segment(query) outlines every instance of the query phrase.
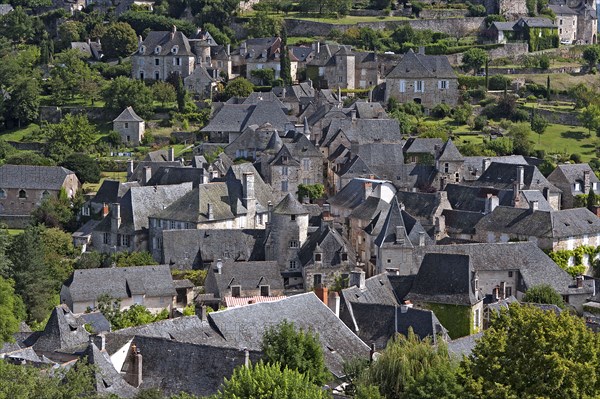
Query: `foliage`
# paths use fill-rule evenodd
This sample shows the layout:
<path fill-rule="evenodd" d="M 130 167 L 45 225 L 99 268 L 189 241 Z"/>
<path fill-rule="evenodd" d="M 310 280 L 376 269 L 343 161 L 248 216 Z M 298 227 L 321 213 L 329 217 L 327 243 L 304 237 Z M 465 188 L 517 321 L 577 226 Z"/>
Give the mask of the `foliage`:
<path fill-rule="evenodd" d="M 95 137 L 98 133 L 97 128 L 91 124 L 85 114 L 67 114 L 58 124 L 44 124 L 41 128 L 40 134 L 47 139 L 46 154 L 55 160 L 60 161 L 65 160 L 67 156 L 75 152 L 88 152 L 94 143 Z"/>
<path fill-rule="evenodd" d="M 494 75 L 489 77 L 488 86 L 489 90 L 503 90 L 510 86 L 511 82 L 510 78 L 503 75 Z"/>
<path fill-rule="evenodd" d="M 467 5 L 470 17 L 485 17 L 487 14 L 485 6 L 484 6 L 480 4 L 474 4 L 468 1 L 467 0 Z"/>
<path fill-rule="evenodd" d="M 152 88 L 155 100 L 161 103 L 164 108 L 165 103 L 173 103 L 176 99 L 176 95 L 175 88 L 170 83 L 162 81 L 158 81 L 153 84 Z"/>
<path fill-rule="evenodd" d="M 405 112 L 399 110 L 395 110 L 390 113 L 390 117 L 397 119 L 399 123 L 400 131 L 401 135 L 406 135 L 411 134 L 415 127 L 415 122 L 414 117 Z"/>
<path fill-rule="evenodd" d="M 175 269 L 171 271 L 174 280 L 189 279 L 196 287 L 200 286 L 204 286 L 205 281 L 207 274 L 207 270 L 175 270 Z"/>
<path fill-rule="evenodd" d="M 141 305 L 135 304 L 123 311 L 120 310 L 120 300 L 111 297 L 107 294 L 103 294 L 97 298 L 98 309 L 107 319 L 111 324 L 113 330 L 117 330 L 147 324 L 158 321 L 163 320 L 168 318 L 168 312 L 166 309 L 155 315 L 151 313 L 148 309 Z"/>
<path fill-rule="evenodd" d="M 590 187 L 587 197 L 586 203 L 586 207 L 591 211 L 594 211 L 594 209 L 598 204 L 598 197 L 595 193 L 593 189 L 593 187 Z"/>
<path fill-rule="evenodd" d="M 29 123 L 37 119 L 39 114 L 40 98 L 40 87 L 37 79 L 33 79 L 29 76 L 17 75 L 12 82 L 12 85 L 7 89 L 10 95 L 9 99 L 2 100 L 0 103 L 0 110 L 2 110 L 6 120 L 16 120 L 19 125 Z"/>
<path fill-rule="evenodd" d="M 238 77 L 228 82 L 225 89 L 223 94 L 226 100 L 233 97 L 248 97 L 253 91 L 254 86 L 251 82 L 246 79 L 242 77 Z"/>
<path fill-rule="evenodd" d="M 600 127 L 600 106 L 595 104 L 590 104 L 581 111 L 578 117 L 579 120 L 584 127 L 588 129 L 588 133 L 591 137 L 591 132 L 594 131 L 598 134 Z"/>
<path fill-rule="evenodd" d="M 514 154 L 519 155 L 527 156 L 531 153 L 533 149 L 533 145 L 529 138 L 531 133 L 531 129 L 529 124 L 523 123 L 514 123 L 509 129 L 508 135 L 511 139 L 513 143 Z"/>
<path fill-rule="evenodd" d="M 550 65 L 550 59 L 547 55 L 543 54 L 539 57 L 539 65 L 541 69 L 545 70 L 549 69 Z"/>
<path fill-rule="evenodd" d="M 473 113 L 473 109 L 471 105 L 467 103 L 463 103 L 463 104 L 457 106 L 453 111 L 453 118 L 456 124 L 461 125 L 462 125 L 466 123 Z"/>
<path fill-rule="evenodd" d="M 256 69 L 251 71 L 251 76 L 259 80 L 261 85 L 266 86 L 272 86 L 274 81 L 275 73 L 274 69 L 270 68 L 267 68 L 263 69 Z M 228 85 L 225 90 L 227 91 L 227 89 Z"/>
<path fill-rule="evenodd" d="M 297 330 L 294 324 L 285 320 L 279 324 L 268 329 L 263 336 L 262 351 L 266 362 L 272 364 L 279 364 L 282 371 L 287 368 L 297 371 L 306 376 L 308 380 L 319 386 L 323 384 L 329 380 L 330 374 L 325 366 L 324 357 L 318 337 L 309 331 Z"/>
<path fill-rule="evenodd" d="M 8 39 L 15 44 L 23 43 L 31 39 L 34 34 L 34 23 L 33 18 L 29 16 L 21 6 L 16 6 L 14 10 L 0 17 L 0 35 Z"/>
<path fill-rule="evenodd" d="M 25 318 L 25 309 L 20 297 L 15 294 L 13 284 L 10 280 L 7 280 L 0 276 L 0 344 L 13 341 L 13 334 L 19 330 L 19 322 Z"/>
<path fill-rule="evenodd" d="M 498 156 L 508 155 L 512 155 L 514 150 L 513 143 L 511 139 L 507 137 L 504 137 L 486 141 L 484 143 L 486 149 L 491 151 Z"/>
<path fill-rule="evenodd" d="M 117 267 L 143 266 L 151 265 L 155 265 L 159 264 L 155 261 L 150 253 L 146 251 L 139 252 L 120 252 L 113 256 L 113 260 Z"/>
<path fill-rule="evenodd" d="M 476 117 L 473 122 L 473 128 L 480 131 L 484 129 L 487 125 L 488 121 L 486 116 L 484 115 L 480 115 Z"/>
<path fill-rule="evenodd" d="M 324 188 L 323 184 L 318 183 L 316 184 L 300 184 L 298 187 L 298 197 L 301 202 L 305 197 L 309 197 L 310 200 L 314 200 L 322 198 L 324 194 Z"/>
<path fill-rule="evenodd" d="M 598 45 L 590 45 L 592 46 L 587 46 L 584 50 L 582 54 L 583 59 L 587 62 L 590 67 L 590 68 L 596 66 L 600 60 L 600 46 Z"/>
<path fill-rule="evenodd" d="M 106 58 L 111 59 L 122 57 L 127 57 L 137 50 L 138 42 L 137 35 L 133 28 L 126 22 L 116 22 L 109 25 L 101 38 L 102 49 Z"/>
<path fill-rule="evenodd" d="M 141 81 L 130 79 L 125 77 L 119 76 L 112 81 L 103 91 L 103 97 L 105 101 L 105 107 L 116 113 L 121 113 L 127 106 L 132 106 L 137 114 L 144 118 L 150 116 L 153 110 L 153 95 L 152 90 Z"/>
<path fill-rule="evenodd" d="M 82 253 L 73 265 L 75 270 L 85 269 L 98 268 L 103 267 L 105 259 L 105 255 L 99 252 L 95 251 L 87 251 Z"/>
<path fill-rule="evenodd" d="M 571 398 L 594 397 L 600 388 L 600 384 L 597 371 L 600 366 L 598 336 L 587 328 L 584 321 L 564 311 L 558 315 L 554 312 L 542 310 L 532 306 L 520 306 L 515 304 L 493 315 L 491 326 L 478 341 L 471 355 L 463 363 L 465 374 L 465 384 L 470 397 L 509 398 Z"/>
<path fill-rule="evenodd" d="M 194 24 L 187 21 L 170 18 L 166 16 L 144 12 L 128 11 L 119 16 L 119 21 L 128 23 L 135 31 L 137 35 L 142 35 L 147 29 L 151 31 L 170 31 L 174 25 L 188 37 L 190 37 L 197 32 Z"/>
<path fill-rule="evenodd" d="M 429 339 L 421 341 L 410 329 L 407 337 L 399 334 L 389 341 L 385 349 L 377 360 L 362 374 L 359 385 L 379 387 L 379 391 L 384 398 L 409 398 L 413 399 L 440 398 L 455 399 L 462 398 L 462 388 L 457 380 L 457 365 L 450 358 L 446 344 L 440 339 L 435 347 Z"/>
<path fill-rule="evenodd" d="M 547 49 L 553 48 L 557 48 L 559 44 L 559 38 L 557 34 L 553 32 L 553 30 L 549 28 L 529 28 L 528 35 L 529 40 L 528 41 L 530 51 L 541 51 Z"/>
<path fill-rule="evenodd" d="M 351 2 L 348 0 L 324 0 L 320 1 L 314 0 L 301 0 L 299 3 L 299 7 L 301 11 L 308 12 L 315 12 L 321 15 L 333 15 L 342 16 L 347 14 L 351 6 Z"/>
<path fill-rule="evenodd" d="M 536 114 L 535 113 L 531 119 L 530 125 L 532 130 L 539 135 L 543 134 L 549 124 L 547 120 L 539 115 Z"/>
<path fill-rule="evenodd" d="M 100 180 L 100 168 L 95 159 L 84 153 L 72 153 L 65 158 L 61 165 L 62 166 L 74 172 L 81 183 L 98 183 Z"/>
<path fill-rule="evenodd" d="M 51 228 L 59 228 L 63 229 L 67 227 L 72 220 L 74 216 L 71 202 L 64 191 L 63 188 L 57 197 L 51 196 L 42 200 L 41 204 L 36 208 L 33 211 L 31 215 L 34 223 L 41 224 Z"/>
<path fill-rule="evenodd" d="M 441 123 L 435 123 L 437 124 L 423 125 L 418 126 L 417 130 L 419 137 L 424 138 L 438 138 L 445 142 L 448 140 L 448 135 L 450 131 L 448 127 Z M 434 161 L 433 157 L 430 158 L 428 157 L 421 156 L 420 163 L 424 164 L 433 165 Z M 427 158 L 427 160 L 424 159 Z"/>
<path fill-rule="evenodd" d="M 437 118 L 442 119 L 450 115 L 452 111 L 452 110 L 449 105 L 444 103 L 441 103 L 437 105 L 431 110 L 431 115 Z"/>
<path fill-rule="evenodd" d="M 549 252 L 548 255 L 557 265 L 574 277 L 583 274 L 587 268 L 583 263 L 584 254 L 588 256 L 588 263 L 591 263 L 594 258 L 600 253 L 600 247 L 586 246 L 580 246 L 572 250 L 560 250 Z M 572 266 L 570 263 L 572 258 Z"/>
<path fill-rule="evenodd" d="M 262 362 L 246 367 L 239 367 L 235 369 L 230 379 L 226 379 L 219 393 L 215 395 L 215 399 L 286 399 L 290 398 L 303 399 L 322 399 L 329 398 L 329 394 L 319 386 L 314 384 L 308 377 L 297 371 L 276 363 L 272 364 L 266 364 Z"/>
<path fill-rule="evenodd" d="M 283 22 L 282 18 L 271 15 L 265 11 L 258 11 L 249 20 L 247 25 L 248 31 L 248 35 L 251 37 L 270 37 L 279 36 L 282 28 Z"/>
<path fill-rule="evenodd" d="M 194 316 L 195 314 L 195 307 L 193 303 L 188 305 L 183 309 L 182 315 L 183 313 L 183 316 Z"/>
<path fill-rule="evenodd" d="M 485 64 L 488 59 L 488 55 L 486 51 L 478 48 L 471 48 L 466 51 L 463 55 L 462 63 L 465 70 L 473 70 L 475 74 Z"/>
<path fill-rule="evenodd" d="M 561 295 L 551 286 L 547 284 L 543 284 L 529 288 L 525 294 L 522 301 L 531 303 L 540 304 L 552 304 L 556 305 L 561 308 L 564 308 L 564 301 Z"/>

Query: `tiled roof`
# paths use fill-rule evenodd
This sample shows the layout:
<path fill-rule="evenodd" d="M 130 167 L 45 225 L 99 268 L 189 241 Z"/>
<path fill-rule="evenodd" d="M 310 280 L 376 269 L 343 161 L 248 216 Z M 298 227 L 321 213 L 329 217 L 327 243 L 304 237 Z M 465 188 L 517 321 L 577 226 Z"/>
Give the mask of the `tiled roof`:
<path fill-rule="evenodd" d="M 9 189 L 13 188 L 20 189 L 37 189 L 60 190 L 66 178 L 75 173 L 63 167 L 53 166 L 44 166 L 14 165 L 6 164 L 0 167 L 0 188 L 5 189 Z"/>
<path fill-rule="evenodd" d="M 115 119 L 114 118 L 113 122 L 143 122 L 144 120 L 136 114 L 132 107 L 130 106 L 129 106 L 123 110 L 121 114 Z"/>
<path fill-rule="evenodd" d="M 284 290 L 283 282 L 278 265 L 276 261 L 257 261 L 235 262 L 230 259 L 222 262 L 222 266 L 220 272 L 214 262 L 205 283 L 205 293 L 213 293 L 217 297 L 224 297 L 232 285 L 241 286 L 242 293 L 249 290 L 257 290 L 262 285 L 269 285 L 271 290 Z"/>
<path fill-rule="evenodd" d="M 411 48 L 403 57 L 396 67 L 387 75 L 387 78 L 445 78 L 456 79 L 457 77 L 449 62 L 447 57 L 443 55 L 430 55 L 416 54 Z"/>

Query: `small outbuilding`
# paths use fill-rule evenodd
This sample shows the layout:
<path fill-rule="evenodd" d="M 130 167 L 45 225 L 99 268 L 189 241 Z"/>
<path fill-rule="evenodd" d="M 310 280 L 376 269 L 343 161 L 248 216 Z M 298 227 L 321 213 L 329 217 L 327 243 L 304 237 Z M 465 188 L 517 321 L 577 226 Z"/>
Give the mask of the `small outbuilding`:
<path fill-rule="evenodd" d="M 128 145 L 138 146 L 144 136 L 145 130 L 145 123 L 143 119 L 137 115 L 131 106 L 128 106 L 113 122 L 113 130 L 120 134 L 122 142 Z"/>

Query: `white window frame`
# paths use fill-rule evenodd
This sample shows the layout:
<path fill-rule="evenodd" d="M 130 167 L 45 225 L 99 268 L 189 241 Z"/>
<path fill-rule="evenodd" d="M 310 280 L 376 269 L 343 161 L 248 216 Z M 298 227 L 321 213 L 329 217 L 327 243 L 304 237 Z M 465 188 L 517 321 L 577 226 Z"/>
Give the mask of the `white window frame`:
<path fill-rule="evenodd" d="M 399 85 L 399 91 L 402 93 L 406 92 L 406 81 L 404 80 L 400 80 Z"/>
<path fill-rule="evenodd" d="M 416 80 L 415 82 L 414 80 L 414 92 L 417 93 L 423 93 L 424 91 L 424 81 L 420 80 Z"/>

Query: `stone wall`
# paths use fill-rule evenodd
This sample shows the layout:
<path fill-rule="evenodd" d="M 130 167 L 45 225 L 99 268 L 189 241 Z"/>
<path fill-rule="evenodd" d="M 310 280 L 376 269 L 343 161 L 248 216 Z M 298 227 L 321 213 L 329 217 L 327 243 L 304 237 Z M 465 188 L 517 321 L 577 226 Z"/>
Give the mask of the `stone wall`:
<path fill-rule="evenodd" d="M 105 121 L 114 119 L 117 115 L 111 111 L 104 108 L 96 107 L 68 106 L 59 107 L 55 106 L 40 106 L 40 121 L 45 121 L 49 123 L 59 123 L 63 116 L 70 114 L 86 114 L 90 121 Z"/>
<path fill-rule="evenodd" d="M 467 32 L 479 30 L 482 25 L 484 18 L 480 17 L 472 18 L 451 18 L 429 19 L 420 19 L 393 21 L 361 22 L 354 24 L 334 24 L 321 22 L 292 19 L 285 19 L 287 30 L 289 36 L 327 36 L 333 28 L 343 32 L 353 27 L 369 27 L 375 30 L 379 30 L 388 29 L 393 30 L 404 24 L 409 24 L 413 29 L 420 30 L 428 29 L 453 35 L 455 35 L 459 32 Z"/>
<path fill-rule="evenodd" d="M 515 58 L 519 56 L 524 54 L 528 54 L 528 43 L 506 43 L 505 45 L 495 48 L 488 50 L 488 53 L 491 58 L 492 59 L 510 57 Z M 462 64 L 462 59 L 463 53 L 458 53 L 456 54 L 451 54 L 447 55 L 449 61 L 452 66 L 457 66 Z"/>
<path fill-rule="evenodd" d="M 535 112 L 540 116 L 549 122 L 558 124 L 574 126 L 580 126 L 582 125 L 578 118 L 578 114 L 573 112 L 562 112 L 556 111 L 537 108 Z"/>

